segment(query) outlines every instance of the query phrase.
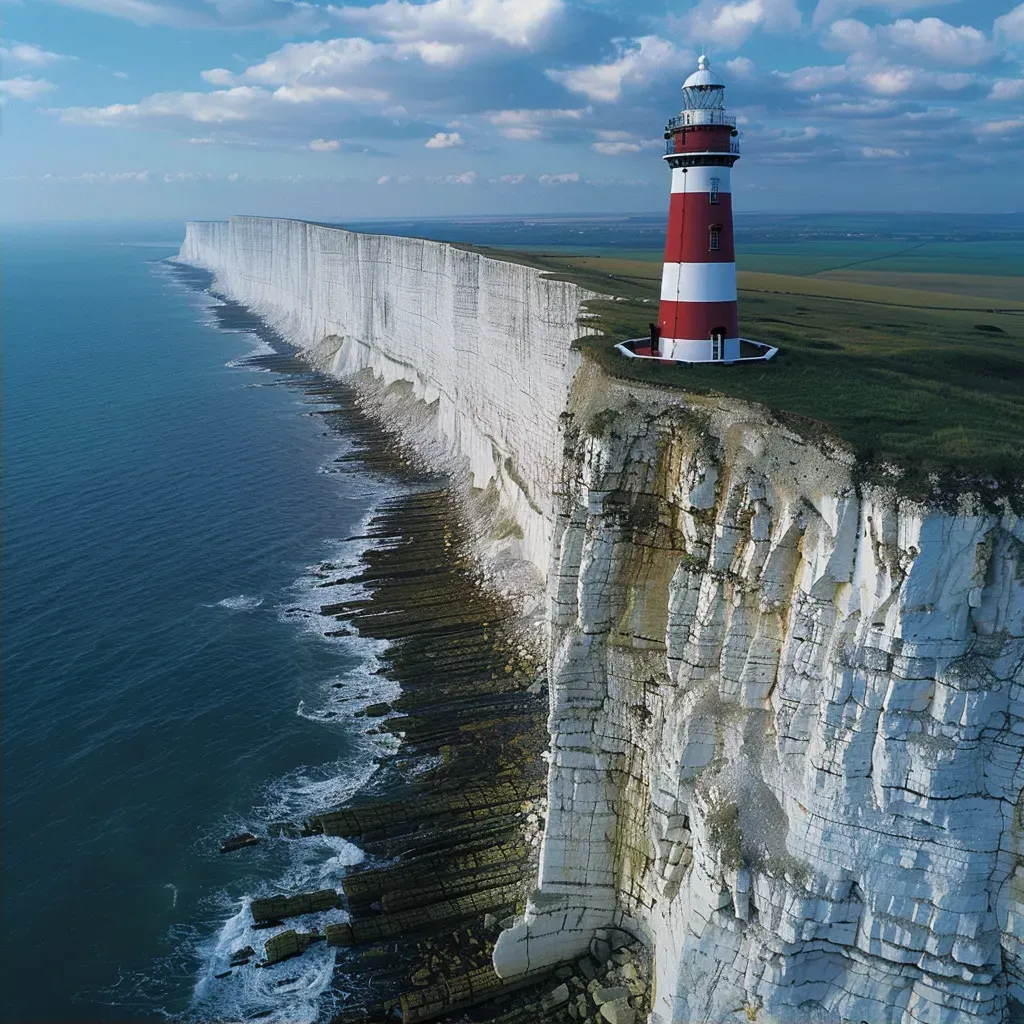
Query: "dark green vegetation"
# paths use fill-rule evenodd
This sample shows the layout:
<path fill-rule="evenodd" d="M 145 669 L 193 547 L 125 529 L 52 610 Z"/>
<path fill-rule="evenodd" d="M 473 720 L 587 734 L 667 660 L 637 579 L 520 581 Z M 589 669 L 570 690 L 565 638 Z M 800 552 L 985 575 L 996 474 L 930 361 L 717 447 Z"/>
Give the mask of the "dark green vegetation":
<path fill-rule="evenodd" d="M 657 312 L 659 265 L 618 259 L 516 254 L 510 257 L 596 291 L 616 296 L 617 301 L 596 300 L 588 304 L 594 331 L 579 338 L 578 346 L 613 376 L 703 394 L 720 394 L 762 403 L 806 436 L 831 432 L 855 448 L 864 474 L 875 475 L 884 463 L 895 463 L 904 470 L 900 488 L 921 498 L 936 491 L 928 476 L 939 475 L 939 493 L 952 494 L 975 481 L 990 478 L 1020 493 L 1024 472 L 1024 301 L 968 297 L 816 277 L 803 278 L 769 274 L 739 274 L 741 334 L 779 346 L 780 352 L 771 362 L 731 366 L 671 366 L 621 357 L 613 347 L 617 341 L 645 335 Z M 878 276 L 886 284 L 898 284 L 898 275 Z"/>

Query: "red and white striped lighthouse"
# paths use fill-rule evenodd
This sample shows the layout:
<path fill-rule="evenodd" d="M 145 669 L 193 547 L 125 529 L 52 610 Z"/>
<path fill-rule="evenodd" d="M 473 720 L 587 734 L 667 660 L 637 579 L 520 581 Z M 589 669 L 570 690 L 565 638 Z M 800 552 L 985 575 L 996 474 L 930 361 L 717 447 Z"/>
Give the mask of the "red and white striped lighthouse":
<path fill-rule="evenodd" d="M 731 193 L 731 168 L 740 155 L 734 118 L 725 114 L 724 87 L 710 68 L 706 56 L 700 55 L 697 69 L 683 84 L 684 110 L 666 124 L 666 161 L 671 169 L 671 194 L 658 323 L 658 354 L 661 358 L 691 362 L 732 362 L 742 357 L 737 314 L 736 274 Z"/>

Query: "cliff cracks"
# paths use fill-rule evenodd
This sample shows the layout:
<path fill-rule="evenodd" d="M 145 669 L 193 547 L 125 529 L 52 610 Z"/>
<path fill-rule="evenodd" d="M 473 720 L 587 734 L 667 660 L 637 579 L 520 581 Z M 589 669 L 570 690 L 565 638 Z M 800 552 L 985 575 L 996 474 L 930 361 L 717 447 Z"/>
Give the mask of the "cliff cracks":
<path fill-rule="evenodd" d="M 494 966 L 507 978 L 580 957 L 601 928 L 621 927 L 643 939 L 653 959 L 652 1022 L 735 1021 L 938 1022 L 1008 1020 L 1010 998 L 1024 999 L 1024 522 L 1010 512 L 940 511 L 856 483 L 854 459 L 840 446 L 809 443 L 749 404 L 615 383 L 571 352 L 586 293 L 523 268 L 427 241 L 361 235 L 295 222 L 239 218 L 224 225 L 190 224 L 180 258 L 212 269 L 218 289 L 255 309 L 324 368 L 360 375 L 382 415 L 403 417 L 422 444 L 500 503 L 486 554 L 531 563 L 547 579 L 551 741 L 547 816 L 537 883 L 522 918 L 498 938 Z"/>
<path fill-rule="evenodd" d="M 551 756 L 548 817 L 538 887 L 523 922 L 501 937 L 495 963 L 508 974 L 572 955 L 594 927 L 615 923 L 645 935 L 655 955 L 654 1021 L 788 1020 L 872 1022 L 1002 1020 L 1022 978 L 1018 803 L 1024 778 L 1024 523 L 1012 515 L 943 514 L 853 486 L 850 456 L 808 444 L 748 405 L 621 386 L 583 369 L 569 411 L 550 574 Z"/>

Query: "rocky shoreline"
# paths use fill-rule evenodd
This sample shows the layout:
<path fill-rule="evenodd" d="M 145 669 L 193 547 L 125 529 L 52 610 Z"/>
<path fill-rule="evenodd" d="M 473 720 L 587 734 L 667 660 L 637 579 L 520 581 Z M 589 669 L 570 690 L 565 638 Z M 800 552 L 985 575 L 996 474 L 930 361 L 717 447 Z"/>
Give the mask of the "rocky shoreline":
<path fill-rule="evenodd" d="M 544 823 L 548 733 L 542 636 L 530 636 L 531 623 L 487 582 L 473 552 L 487 521 L 468 512 L 474 498 L 423 465 L 415 450 L 364 410 L 357 386 L 316 372 L 295 353 L 282 351 L 246 360 L 309 395 L 328 428 L 354 444 L 344 459 L 405 485 L 405 491 L 379 505 L 366 531 L 369 546 L 355 575 L 342 576 L 332 564 L 321 565 L 322 613 L 337 618 L 340 630 L 388 641 L 380 671 L 401 686 L 397 699 L 365 708 L 363 714 L 377 720 L 370 732 L 391 734 L 402 741 L 397 755 L 383 760 L 371 790 L 301 822 L 276 822 L 269 834 L 298 843 L 318 833 L 344 837 L 366 851 L 366 862 L 347 876 L 341 891 L 283 895 L 252 904 L 256 926 L 296 925 L 271 937 L 262 951 L 237 950 L 231 968 L 251 970 L 298 956 L 317 941 L 345 948 L 335 972 L 349 999 L 333 1024 L 379 1021 L 475 1020 L 517 1024 L 590 1020 L 630 1024 L 645 1004 L 644 955 L 631 936 L 619 932 L 596 941 L 589 957 L 507 982 L 496 975 L 490 961 L 496 936 L 523 907 L 534 879 Z M 256 330 L 279 350 L 288 348 L 245 309 L 230 302 L 215 311 L 225 326 Z M 302 929 L 303 915 L 343 905 L 350 920 L 318 932 Z M 359 585 L 359 598 L 333 601 L 332 589 Z"/>

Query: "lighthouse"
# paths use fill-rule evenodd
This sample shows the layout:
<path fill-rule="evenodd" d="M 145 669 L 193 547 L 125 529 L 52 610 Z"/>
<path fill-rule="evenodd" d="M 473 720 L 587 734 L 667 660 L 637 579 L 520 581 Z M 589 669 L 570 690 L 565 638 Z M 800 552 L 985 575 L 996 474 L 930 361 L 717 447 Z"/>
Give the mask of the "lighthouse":
<path fill-rule="evenodd" d="M 671 169 L 671 192 L 658 321 L 658 351 L 662 358 L 695 362 L 734 361 L 740 357 L 731 186 L 731 169 L 739 157 L 736 120 L 725 112 L 724 87 L 702 54 L 697 69 L 683 82 L 683 112 L 669 120 L 665 130 L 666 148 L 664 159 Z"/>
<path fill-rule="evenodd" d="M 723 84 L 709 66 L 708 57 L 700 55 L 697 69 L 683 82 L 683 108 L 679 115 L 670 119 L 665 129 L 666 151 L 663 158 L 671 170 L 671 190 L 658 319 L 651 327 L 651 338 L 632 339 L 615 346 L 626 357 L 686 363 L 734 363 L 772 359 L 777 348 L 739 336 L 731 180 L 731 169 L 740 156 L 735 118 L 726 114 Z"/>
<path fill-rule="evenodd" d="M 682 362 L 735 362 L 740 360 L 772 358 L 775 348 L 739 339 L 731 181 L 731 169 L 739 157 L 736 120 L 725 111 L 724 87 L 704 55 L 699 56 L 698 69 L 683 82 L 683 111 L 667 123 L 665 161 L 671 169 L 671 191 L 658 320 L 652 327 L 651 356 Z"/>

